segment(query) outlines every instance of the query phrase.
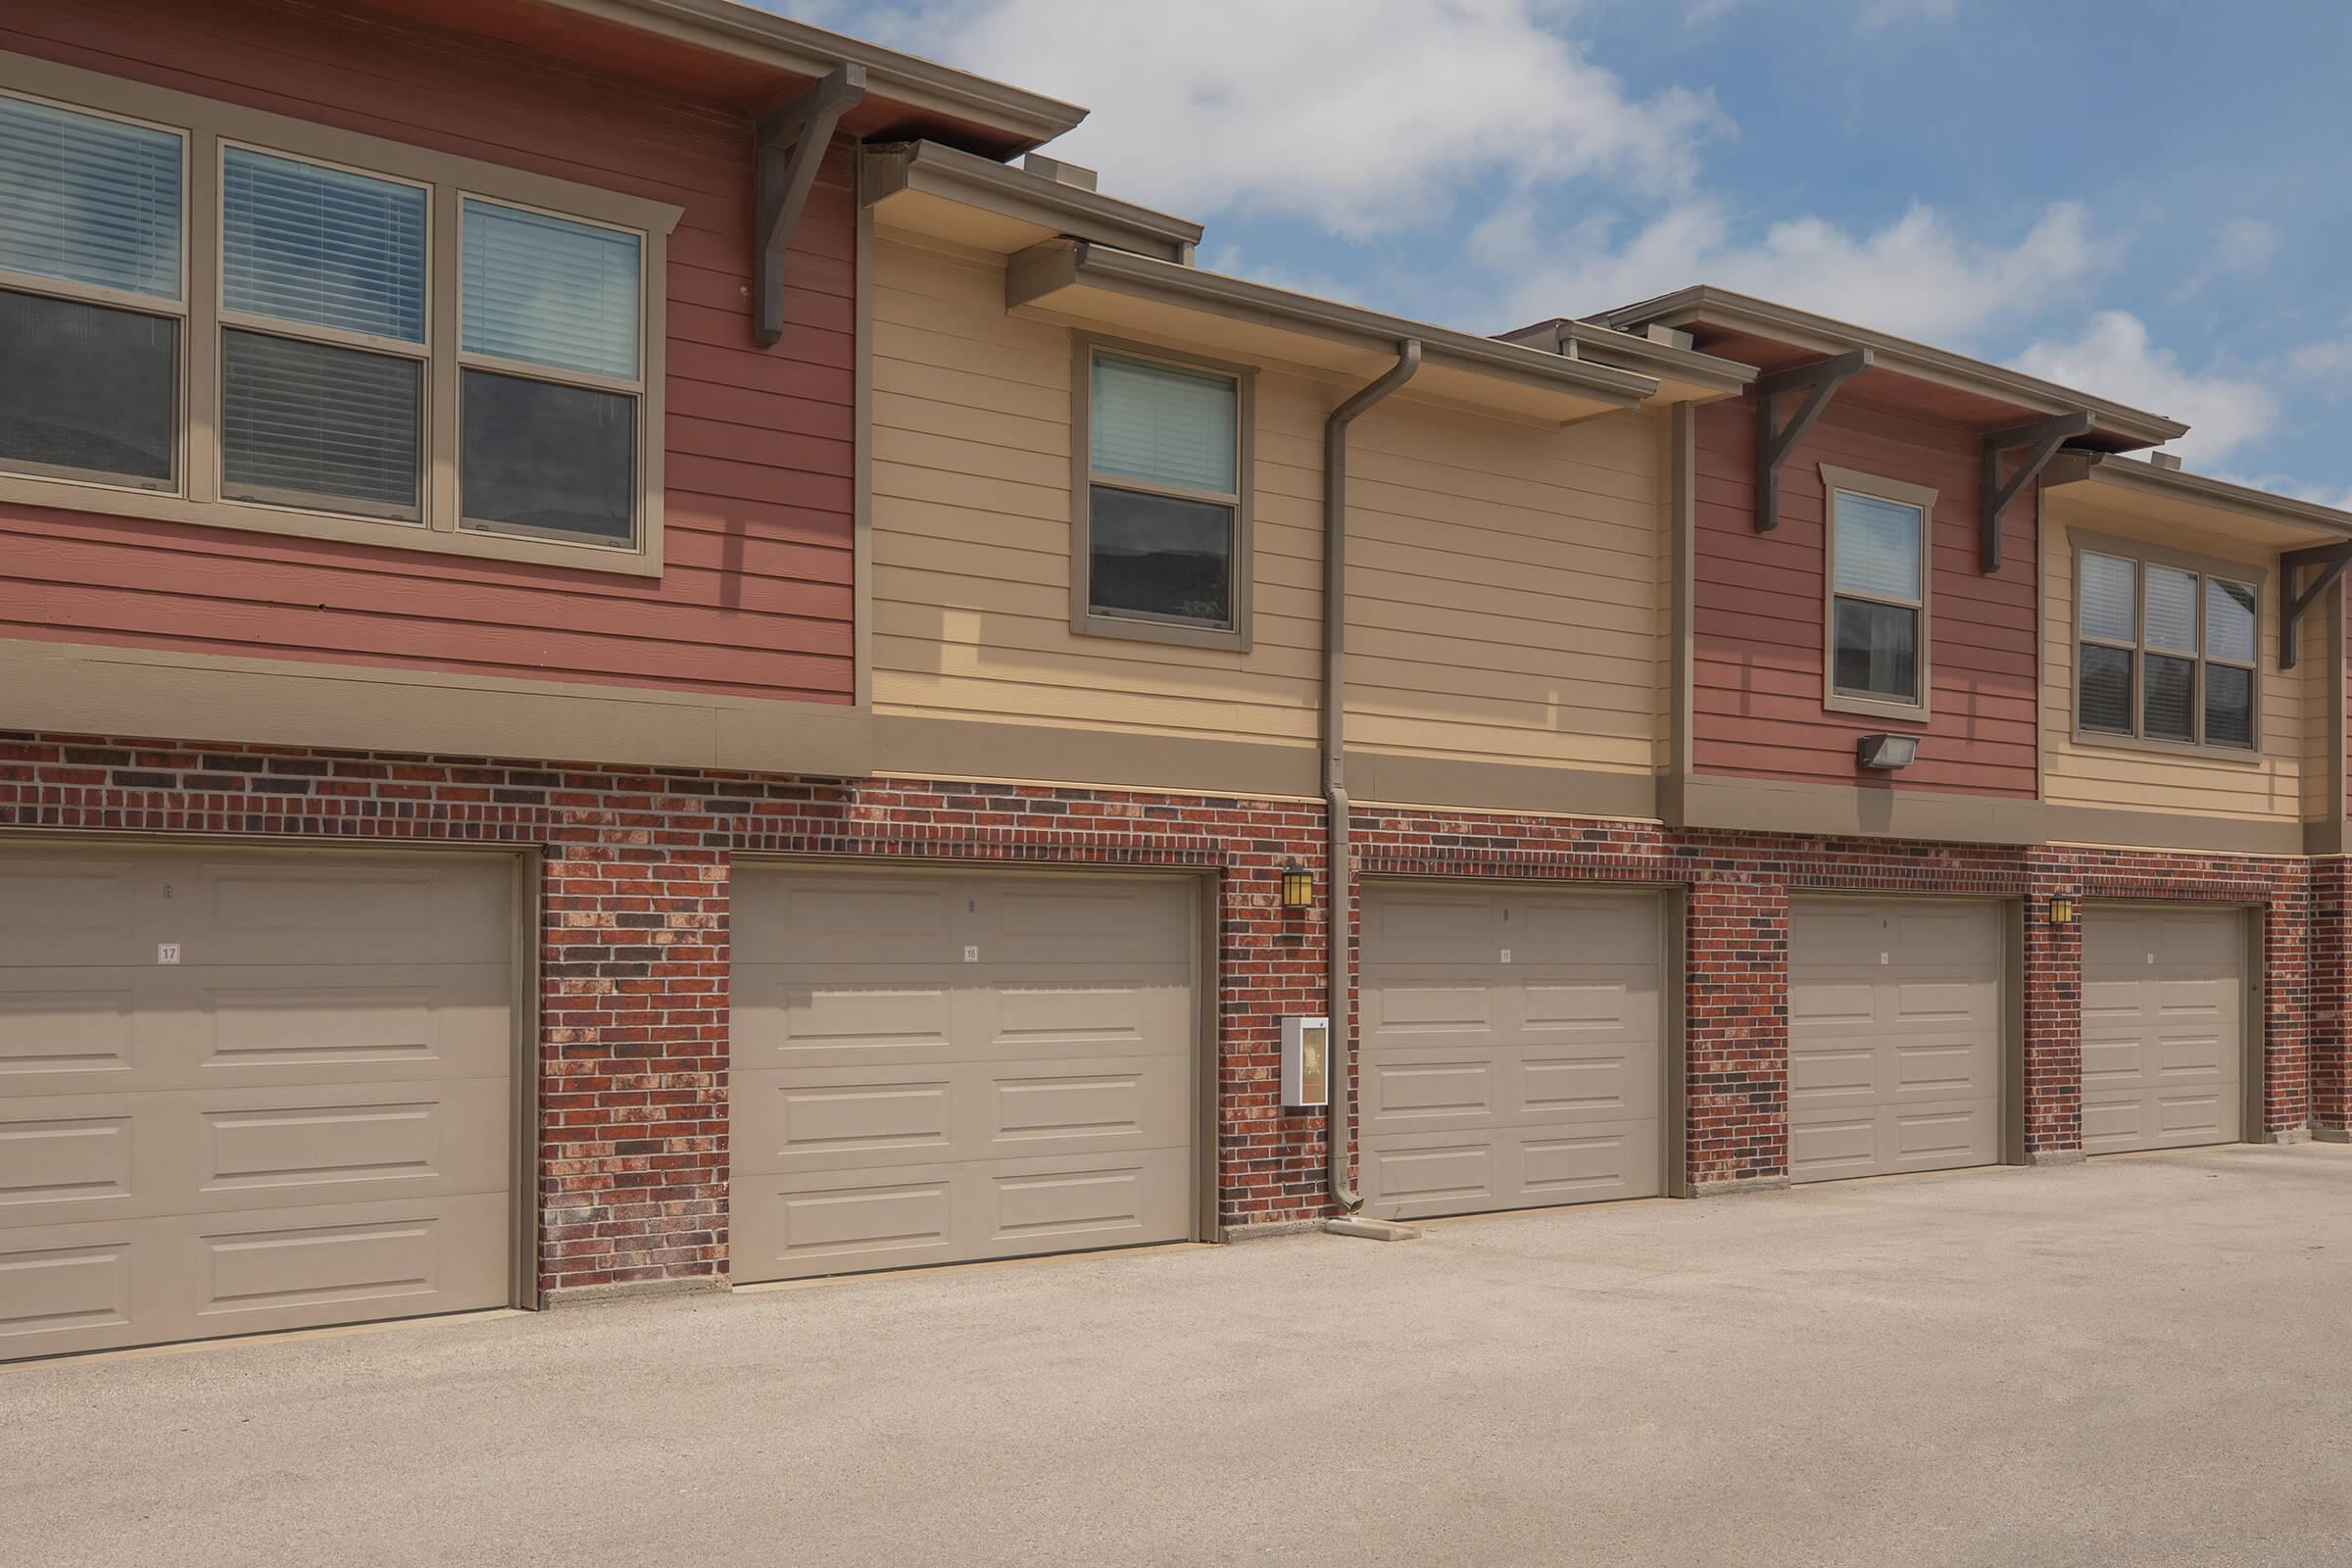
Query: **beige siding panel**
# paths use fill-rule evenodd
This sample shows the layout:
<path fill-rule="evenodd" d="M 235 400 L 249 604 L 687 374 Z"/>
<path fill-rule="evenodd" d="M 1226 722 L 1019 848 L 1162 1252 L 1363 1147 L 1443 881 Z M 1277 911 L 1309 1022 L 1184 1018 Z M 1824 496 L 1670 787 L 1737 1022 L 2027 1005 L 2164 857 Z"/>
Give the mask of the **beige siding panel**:
<path fill-rule="evenodd" d="M 2044 798 L 2053 805 L 2123 808 L 2242 820 L 2297 820 L 2302 816 L 2307 726 L 2319 721 L 2318 702 L 2306 698 L 2305 675 L 2325 669 L 2321 661 L 2306 658 L 2293 672 L 2277 666 L 2276 556 L 2238 543 L 2127 521 L 2102 512 L 2076 524 L 2053 496 L 2043 551 L 2044 613 L 2042 743 Z M 2261 751 L 2241 760 L 2078 742 L 2074 736 L 2075 627 L 2074 534 L 2077 525 L 2085 531 L 2222 561 L 2239 562 L 2270 573 L 2271 590 L 2260 595 Z"/>
<path fill-rule="evenodd" d="M 873 497 L 874 701 L 879 714 L 976 716 L 1130 734 L 1212 734 L 1304 741 L 1316 734 L 1321 612 L 1321 438 L 1327 411 L 1350 388 L 1270 367 L 1256 380 L 1251 651 L 1246 653 L 1082 636 L 1069 630 L 1071 334 L 1065 327 L 1004 316 L 1002 261 L 883 235 L 877 246 Z M 1352 433 L 1350 503 L 1350 744 L 1417 756 L 1638 771 L 1655 764 L 1660 550 L 1656 421 L 1636 413 L 1559 429 L 1490 419 L 1404 399 L 1367 416 Z"/>

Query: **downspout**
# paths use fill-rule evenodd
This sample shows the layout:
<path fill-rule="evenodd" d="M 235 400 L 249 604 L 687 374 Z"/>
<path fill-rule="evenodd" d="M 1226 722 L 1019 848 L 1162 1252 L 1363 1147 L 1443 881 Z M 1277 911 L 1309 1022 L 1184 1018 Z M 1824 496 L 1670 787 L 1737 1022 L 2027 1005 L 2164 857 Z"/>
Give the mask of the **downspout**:
<path fill-rule="evenodd" d="M 1323 779 L 1327 809 L 1327 984 L 1329 1097 L 1327 1131 L 1328 1183 L 1332 1200 L 1348 1215 L 1356 1214 L 1364 1202 L 1352 1184 L 1348 1151 L 1352 1097 L 1353 1014 L 1350 1000 L 1350 919 L 1353 902 L 1349 858 L 1349 802 L 1345 779 L 1346 486 L 1348 426 L 1412 378 L 1422 364 L 1423 344 L 1418 338 L 1399 341 L 1396 366 L 1355 393 L 1330 415 L 1325 429 L 1324 513 L 1324 566 Z"/>

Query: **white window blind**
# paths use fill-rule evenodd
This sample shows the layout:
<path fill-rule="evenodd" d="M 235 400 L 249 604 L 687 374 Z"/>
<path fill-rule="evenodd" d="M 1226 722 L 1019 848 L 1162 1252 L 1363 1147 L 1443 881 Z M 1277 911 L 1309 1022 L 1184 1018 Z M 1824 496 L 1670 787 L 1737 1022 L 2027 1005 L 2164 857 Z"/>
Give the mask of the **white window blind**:
<path fill-rule="evenodd" d="M 170 300 L 180 295 L 182 140 L 166 132 L 0 94 L 0 269 Z"/>
<path fill-rule="evenodd" d="M 1090 422 L 1091 465 L 1094 474 L 1217 494 L 1233 494 L 1237 483 L 1238 386 L 1232 377 L 1104 354 L 1097 356 L 1093 367 Z"/>
<path fill-rule="evenodd" d="M 2205 651 L 2209 657 L 2246 663 L 2254 663 L 2257 634 L 2256 591 L 2252 586 L 2216 578 L 2207 580 Z"/>
<path fill-rule="evenodd" d="M 2188 571 L 2151 564 L 2145 569 L 2145 644 L 2151 648 L 2194 654 L 2197 650 L 2197 575 Z"/>
<path fill-rule="evenodd" d="M 2137 641 L 2136 564 L 2129 560 L 2085 552 L 2081 558 L 2081 631 L 2085 636 L 2129 644 Z"/>
<path fill-rule="evenodd" d="M 1840 491 L 1835 493 L 1837 590 L 1882 598 L 1915 601 L 1921 598 L 1921 558 L 1923 514 L 1918 508 Z"/>
<path fill-rule="evenodd" d="M 223 301 L 228 310 L 415 343 L 424 341 L 427 192 L 422 188 L 234 147 L 223 154 Z"/>
<path fill-rule="evenodd" d="M 463 206 L 463 348 L 470 353 L 627 380 L 638 378 L 640 242 L 636 235 L 469 199 Z"/>

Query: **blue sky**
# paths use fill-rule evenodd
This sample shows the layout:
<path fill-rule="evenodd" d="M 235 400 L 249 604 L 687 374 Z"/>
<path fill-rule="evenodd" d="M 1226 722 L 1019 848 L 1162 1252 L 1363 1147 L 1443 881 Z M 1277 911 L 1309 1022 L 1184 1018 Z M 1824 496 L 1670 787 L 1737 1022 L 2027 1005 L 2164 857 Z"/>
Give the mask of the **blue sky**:
<path fill-rule="evenodd" d="M 2352 295 L 2340 258 L 2352 244 L 2352 7 L 2281 0 L 2133 4 L 1970 0 L 1191 0 L 1165 7 L 1107 0 L 769 0 L 785 13 L 1089 105 L 1092 119 L 1053 150 L 1102 170 L 1103 190 L 1205 221 L 1202 266 L 1489 332 L 1553 314 L 1585 314 L 1700 280 L 1743 289 L 2032 370 L 2198 426 L 2179 448 L 2190 468 L 2352 506 Z"/>

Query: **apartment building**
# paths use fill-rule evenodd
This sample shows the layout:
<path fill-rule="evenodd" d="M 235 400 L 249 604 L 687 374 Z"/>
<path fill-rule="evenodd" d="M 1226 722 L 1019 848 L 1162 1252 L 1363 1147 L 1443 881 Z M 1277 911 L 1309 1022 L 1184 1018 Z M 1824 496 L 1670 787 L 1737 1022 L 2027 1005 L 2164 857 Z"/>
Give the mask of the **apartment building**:
<path fill-rule="evenodd" d="M 2352 518 L 2134 457 L 2183 433 L 2178 422 L 1886 335 L 1705 287 L 1494 338 L 1295 294 L 1198 267 L 1199 224 L 1120 200 L 1039 148 L 1083 110 L 719 0 L 31 2 L 0 27 L 0 1358 L 445 1311 L 1353 1223 L 2344 1131 L 2344 615 Z"/>

